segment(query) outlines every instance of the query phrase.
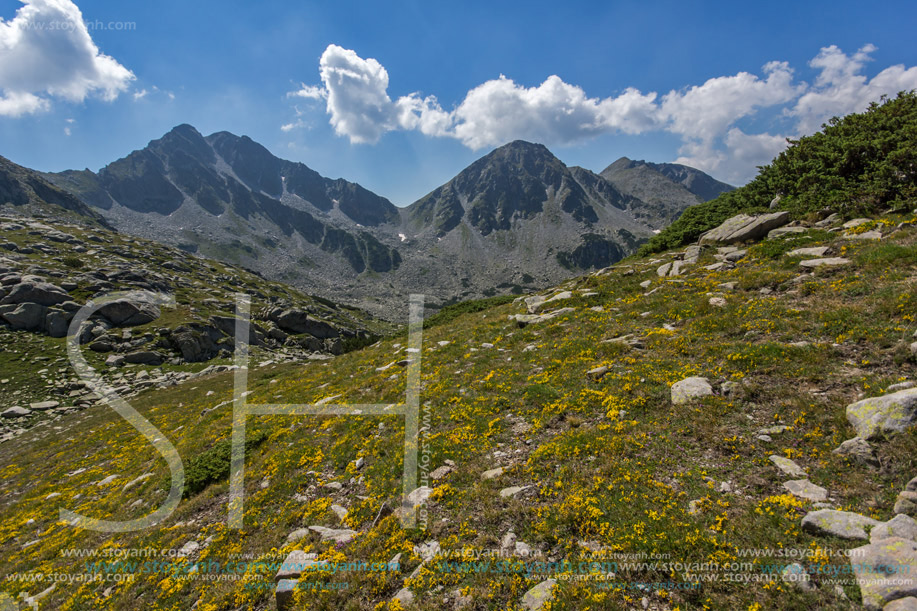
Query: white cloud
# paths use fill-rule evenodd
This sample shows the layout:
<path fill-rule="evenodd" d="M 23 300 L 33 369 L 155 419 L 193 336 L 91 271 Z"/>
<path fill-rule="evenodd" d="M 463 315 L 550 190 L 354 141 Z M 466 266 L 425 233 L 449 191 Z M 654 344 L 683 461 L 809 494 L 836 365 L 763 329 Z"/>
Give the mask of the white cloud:
<path fill-rule="evenodd" d="M 499 79 L 488 81 L 470 91 L 454 113 L 455 121 L 454 136 L 473 149 L 497 145 L 519 138 L 552 144 L 568 144 L 615 129 L 635 133 L 656 124 L 658 110 L 653 104 L 655 92 L 644 96 L 630 88 L 621 97 L 602 100 L 588 97 L 582 88 L 566 83 L 556 75 L 549 76 L 539 87 L 526 88 L 501 75 Z"/>
<path fill-rule="evenodd" d="M 133 100 L 137 100 L 141 99 L 145 97 L 149 94 L 149 90 L 143 89 L 139 91 L 135 91 L 133 94 Z"/>
<path fill-rule="evenodd" d="M 307 127 L 307 123 L 304 120 L 300 119 L 293 122 L 287 123 L 282 125 L 280 129 L 286 133 L 298 128 L 302 128 Z"/>
<path fill-rule="evenodd" d="M 91 95 L 110 101 L 126 90 L 134 75 L 114 59 L 101 53 L 91 38 L 78 7 L 71 0 L 22 0 L 24 4 L 10 21 L 0 21 L 0 115 L 19 116 L 50 109 L 50 98 L 59 98 L 73 102 L 81 102 Z"/>
<path fill-rule="evenodd" d="M 376 143 L 383 133 L 394 128 L 395 108 L 387 93 L 389 77 L 384 67 L 375 58 L 362 59 L 353 51 L 332 44 L 327 47 L 320 60 L 320 75 L 327 96 L 327 111 L 330 115 L 330 122 L 337 134 L 349 137 L 353 143 Z"/>
<path fill-rule="evenodd" d="M 887 67 L 869 81 L 861 72 L 867 62 L 872 59 L 868 55 L 877 49 L 874 45 L 866 45 L 851 56 L 847 56 L 837 47 L 832 45 L 823 49 L 809 64 L 813 68 L 821 70 L 812 88 L 801 96 L 793 108 L 787 114 L 798 118 L 797 130 L 802 134 L 811 134 L 818 130 L 827 119 L 865 110 L 871 101 L 876 101 L 883 95 L 893 96 L 900 91 L 917 88 L 917 67 L 906 68 L 902 65 Z"/>
<path fill-rule="evenodd" d="M 17 117 L 28 114 L 33 114 L 48 110 L 50 107 L 48 100 L 40 98 L 30 93 L 17 92 L 13 91 L 0 95 L 0 116 Z"/>
<path fill-rule="evenodd" d="M 661 111 L 667 130 L 706 145 L 721 135 L 738 120 L 753 113 L 759 108 L 772 106 L 790 101 L 801 92 L 801 88 L 792 84 L 793 72 L 785 62 L 772 62 L 764 66 L 765 81 L 744 71 L 736 75 L 711 78 L 702 85 L 691 87 L 684 91 L 672 91 L 663 97 Z"/>
<path fill-rule="evenodd" d="M 324 99 L 326 96 L 326 90 L 320 87 L 301 84 L 301 89 L 287 93 L 287 97 L 297 97 L 315 100 Z"/>
<path fill-rule="evenodd" d="M 756 166 L 764 164 L 786 147 L 785 137 L 813 133 L 828 117 L 863 110 L 878 97 L 917 87 L 917 67 L 890 66 L 871 79 L 861 73 L 876 48 L 868 44 L 849 57 L 835 46 L 824 47 L 808 65 L 819 72 L 812 85 L 794 81 L 794 71 L 786 61 L 771 61 L 762 67 L 761 76 L 747 72 L 711 78 L 704 83 L 659 95 L 628 88 L 620 95 L 604 98 L 589 97 L 582 88 L 553 75 L 537 86 L 527 88 L 502 75 L 472 88 L 452 110 L 444 109 L 436 97 L 412 93 L 393 101 L 388 94 L 389 75 L 383 65 L 374 58 L 363 59 L 354 51 L 330 44 L 319 60 L 322 87 L 304 85 L 287 96 L 326 101 L 326 109 L 335 132 L 355 143 L 375 143 L 389 130 L 415 130 L 429 136 L 454 138 L 475 150 L 522 138 L 550 145 L 569 145 L 606 133 L 638 134 L 661 130 L 678 135 L 682 142 L 677 161 L 708 171 L 737 184 L 754 177 Z M 795 119 L 794 134 L 748 133 L 739 124 L 765 110 L 771 112 L 764 120 L 782 116 Z M 298 121 L 280 127 L 287 132 L 299 126 Z"/>
<path fill-rule="evenodd" d="M 787 147 L 786 137 L 779 135 L 772 135 L 768 133 L 756 134 L 747 134 L 738 128 L 734 127 L 728 130 L 723 140 L 725 150 L 721 147 L 715 147 L 701 141 L 693 141 L 683 146 L 680 150 L 681 155 L 674 162 L 705 170 L 715 174 L 723 180 L 733 184 L 743 184 L 755 173 L 757 166 L 767 163 Z"/>

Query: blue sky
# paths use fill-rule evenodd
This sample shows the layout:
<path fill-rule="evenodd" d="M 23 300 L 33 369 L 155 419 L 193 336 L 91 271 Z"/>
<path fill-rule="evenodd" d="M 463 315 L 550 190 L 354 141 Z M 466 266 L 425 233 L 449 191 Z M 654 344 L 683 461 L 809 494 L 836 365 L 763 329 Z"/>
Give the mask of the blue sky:
<path fill-rule="evenodd" d="M 566 163 L 599 171 L 619 157 L 689 163 L 735 185 L 746 181 L 784 145 L 784 137 L 813 132 L 829 116 L 860 110 L 879 95 L 917 86 L 917 46 L 913 42 L 917 5 L 912 2 L 608 2 L 348 2 L 142 2 L 31 0 L 25 3 L 1 0 L 0 13 L 0 154 L 22 165 L 50 171 L 88 167 L 95 170 L 158 137 L 179 123 L 190 123 L 206 135 L 221 129 L 250 136 L 281 157 L 303 162 L 324 175 L 357 181 L 401 206 L 411 203 L 499 144 L 518 138 L 543 142 Z"/>

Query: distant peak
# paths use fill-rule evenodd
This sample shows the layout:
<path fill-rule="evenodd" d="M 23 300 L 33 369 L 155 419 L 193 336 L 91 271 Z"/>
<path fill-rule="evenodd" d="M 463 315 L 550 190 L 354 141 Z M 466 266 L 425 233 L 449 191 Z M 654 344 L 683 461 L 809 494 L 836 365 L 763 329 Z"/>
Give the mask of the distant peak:
<path fill-rule="evenodd" d="M 495 150 L 509 150 L 548 151 L 547 147 L 545 145 L 538 143 L 534 143 L 522 140 L 514 140 L 500 147 Z"/>
<path fill-rule="evenodd" d="M 196 137 L 202 137 L 198 130 L 189 124 L 179 124 L 167 133 L 169 134 L 180 135 Z"/>

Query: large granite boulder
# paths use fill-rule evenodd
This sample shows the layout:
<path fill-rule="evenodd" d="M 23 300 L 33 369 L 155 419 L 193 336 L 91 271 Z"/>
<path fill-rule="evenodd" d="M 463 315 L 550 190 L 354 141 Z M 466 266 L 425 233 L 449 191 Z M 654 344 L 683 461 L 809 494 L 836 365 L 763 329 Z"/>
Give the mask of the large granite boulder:
<path fill-rule="evenodd" d="M 335 326 L 329 323 L 313 318 L 305 311 L 297 309 L 289 309 L 280 313 L 275 320 L 276 324 L 283 330 L 295 334 L 306 333 L 320 339 L 336 338 L 340 336 L 340 330 Z"/>
<path fill-rule="evenodd" d="M 12 329 L 33 331 L 41 328 L 44 322 L 47 310 L 45 306 L 35 303 L 26 302 L 15 305 L 0 306 L 0 317 L 11 325 Z"/>
<path fill-rule="evenodd" d="M 790 215 L 786 210 L 762 215 L 752 216 L 741 214 L 737 215 L 725 221 L 718 227 L 703 234 L 700 239 L 700 243 L 709 243 L 730 244 L 747 241 L 759 240 L 767 236 L 770 231 L 787 224 L 790 220 Z"/>
<path fill-rule="evenodd" d="M 115 326 L 122 327 L 136 326 L 155 321 L 161 314 L 161 310 L 156 304 L 136 298 L 123 298 L 105 304 L 98 309 L 97 313 L 104 317 Z"/>
<path fill-rule="evenodd" d="M 70 300 L 70 296 L 65 290 L 60 287 L 50 283 L 41 281 L 26 281 L 16 285 L 12 289 L 9 294 L 0 301 L 0 304 L 17 304 L 29 302 L 45 306 L 50 306 L 57 305 Z"/>
<path fill-rule="evenodd" d="M 205 325 L 192 324 L 179 326 L 171 333 L 169 340 L 174 348 L 180 352 L 184 360 L 188 362 L 201 362 L 209 360 L 217 355 L 220 349 L 217 342 L 225 336 L 217 328 Z"/>

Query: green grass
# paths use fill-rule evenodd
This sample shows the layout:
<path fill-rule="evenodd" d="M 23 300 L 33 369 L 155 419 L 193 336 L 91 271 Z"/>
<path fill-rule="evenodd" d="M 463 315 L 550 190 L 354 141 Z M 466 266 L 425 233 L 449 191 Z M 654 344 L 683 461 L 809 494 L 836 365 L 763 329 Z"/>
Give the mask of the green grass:
<path fill-rule="evenodd" d="M 607 548 L 605 553 L 667 555 L 671 562 L 739 562 L 744 548 L 849 549 L 861 543 L 819 538 L 801 532 L 800 518 L 814 506 L 784 493 L 784 478 L 767 459 L 772 453 L 792 458 L 831 493 L 835 507 L 888 520 L 898 491 L 917 473 L 917 428 L 874 445 L 884 468 L 870 471 L 831 452 L 855 433 L 844 417 L 845 405 L 917 374 L 908 346 L 915 328 L 917 262 L 909 254 L 917 240 L 913 225 L 879 242 L 857 242 L 815 231 L 793 245 L 830 245 L 853 263 L 846 269 L 822 270 L 798 283 L 798 260 L 785 257 L 789 241 L 762 241 L 732 270 L 707 272 L 708 252 L 680 278 L 659 279 L 650 260 L 635 257 L 601 275 L 571 281 L 570 315 L 519 329 L 506 315 L 525 312 L 525 305 L 484 299 L 445 308 L 424 331 L 421 405 L 424 450 L 430 471 L 452 459 L 456 470 L 435 482 L 426 522 L 408 530 L 388 511 L 400 502 L 404 420 L 396 416 L 259 416 L 249 418 L 250 444 L 246 453 L 244 530 L 227 530 L 227 447 L 232 421 L 232 398 L 232 374 L 221 374 L 141 395 L 131 402 L 178 447 L 194 490 L 162 526 L 133 533 L 102 535 L 60 525 L 57 510 L 65 506 L 100 518 L 129 519 L 149 513 L 165 496 L 169 470 L 144 438 L 106 407 L 88 410 L 0 445 L 0 573 L 79 572 L 84 564 L 61 552 L 74 547 L 179 549 L 192 538 L 205 546 L 197 557 L 169 561 L 176 572 L 195 559 L 225 562 L 241 552 L 268 562 L 298 548 L 330 561 L 387 562 L 401 552 L 401 572 L 319 572 L 309 578 L 328 585 L 301 598 L 295 609 L 382 610 L 407 579 L 420 609 L 451 608 L 442 599 L 459 587 L 474 599 L 473 609 L 521 609 L 521 596 L 544 576 L 448 572 L 432 562 L 408 580 L 421 563 L 413 547 L 435 539 L 445 550 L 492 550 L 509 530 L 548 558 L 576 562 L 597 559 L 580 541 Z M 252 367 L 250 374 L 251 403 L 310 403 L 340 395 L 334 402 L 396 404 L 404 400 L 405 372 L 399 367 L 376 370 L 406 356 L 404 332 L 330 361 Z M 272 609 L 273 570 L 252 565 L 239 580 L 180 580 L 163 573 L 142 575 L 105 593 L 110 584 L 89 582 L 54 590 L 47 599 L 48 608 L 129 610 L 141 599 L 152 609 Z M 634 609 L 644 596 L 661 609 L 847 609 L 830 584 L 817 575 L 818 589 L 806 594 L 778 583 L 701 583 L 697 589 L 604 590 L 596 580 L 561 580 L 552 609 Z M 717 396 L 679 407 L 669 401 L 671 384 L 690 375 L 706 375 L 717 389 Z M 360 536 L 344 547 L 310 537 L 288 545 L 286 534 L 309 525 L 356 529 Z M 659 567 L 619 567 L 619 582 L 684 581 Z M 642 348 L 601 341 L 625 334 L 642 338 Z M 789 428 L 767 442 L 756 431 L 779 423 Z M 532 486 L 517 497 L 501 498 L 498 491 L 509 486 Z M 0 587 L 13 595 L 30 586 L 5 580 Z M 145 472 L 155 475 L 125 492 L 122 486 Z M 503 466 L 503 476 L 483 481 L 481 472 Z M 601 364 L 610 369 L 600 380 L 585 374 Z M 333 503 L 349 509 L 343 522 L 330 510 Z M 722 293 L 727 307 L 710 306 L 710 295 Z M 110 473 L 120 476 L 110 487 L 94 485 Z M 858 587 L 847 584 L 844 593 L 857 602 Z M 748 572 L 760 574 L 770 561 L 760 560 Z M 892 225 L 914 219 L 895 215 L 885 219 Z M 729 397 L 721 391 L 727 381 L 738 385 Z M 638 284 L 651 279 L 652 296 Z M 733 292 L 717 287 L 734 281 Z"/>

